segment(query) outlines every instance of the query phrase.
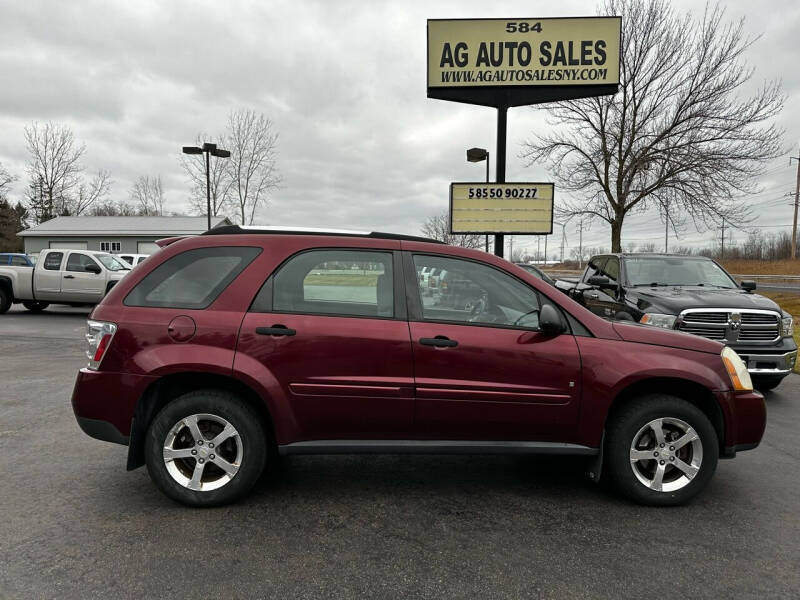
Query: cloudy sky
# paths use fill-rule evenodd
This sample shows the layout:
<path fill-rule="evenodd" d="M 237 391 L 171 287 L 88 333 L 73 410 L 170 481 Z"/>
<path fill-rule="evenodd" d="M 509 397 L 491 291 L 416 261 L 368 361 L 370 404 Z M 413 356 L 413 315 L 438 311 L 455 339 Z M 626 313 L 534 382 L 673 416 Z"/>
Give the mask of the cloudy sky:
<path fill-rule="evenodd" d="M 191 143 L 199 131 L 221 132 L 230 109 L 251 108 L 270 117 L 279 132 L 279 168 L 284 181 L 257 220 L 266 224 L 331 226 L 417 233 L 426 216 L 446 211 L 449 181 L 481 180 L 484 166 L 465 162 L 464 149 L 477 145 L 495 150 L 495 110 L 427 99 L 425 89 L 426 18 L 443 18 L 593 15 L 595 2 L 429 1 L 386 2 L 380 1 L 149 1 L 123 2 L 75 0 L 69 2 L 2 0 L 0 35 L 0 163 L 20 177 L 11 198 L 23 196 L 26 156 L 22 128 L 34 120 L 66 123 L 87 146 L 84 164 L 88 171 L 107 168 L 113 177 L 112 199 L 127 199 L 132 182 L 140 175 L 162 175 L 170 211 L 187 209 L 188 184 L 179 164 L 180 145 Z M 787 155 L 769 165 L 760 194 L 753 199 L 764 232 L 778 231 L 791 223 L 790 199 L 782 196 L 794 190 L 795 167 L 789 165 L 788 151 L 796 152 L 800 131 L 800 71 L 796 67 L 800 3 L 791 0 L 758 2 L 731 0 L 725 3 L 730 18 L 746 17 L 749 32 L 762 35 L 747 55 L 758 82 L 779 77 L 788 99 L 779 124 L 786 130 Z M 548 180 L 546 169 L 526 166 L 518 156 L 522 140 L 547 127 L 542 109 L 518 108 L 509 111 L 508 181 Z M 622 240 L 663 244 L 663 227 L 655 213 L 626 221 Z M 584 233 L 584 246 L 609 245 L 609 231 L 597 222 Z M 708 244 L 716 233 L 687 230 L 677 243 Z M 578 245 L 576 228 L 567 228 L 567 246 Z M 682 11 L 701 6 L 699 1 L 674 2 Z M 536 238 L 518 238 L 514 244 L 536 248 Z M 549 255 L 560 242 L 561 232 L 550 238 Z"/>

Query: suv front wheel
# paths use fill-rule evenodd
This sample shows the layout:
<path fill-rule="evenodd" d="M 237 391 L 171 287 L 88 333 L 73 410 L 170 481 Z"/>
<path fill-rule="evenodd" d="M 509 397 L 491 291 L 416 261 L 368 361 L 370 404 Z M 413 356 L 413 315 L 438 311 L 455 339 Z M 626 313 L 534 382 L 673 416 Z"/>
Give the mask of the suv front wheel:
<path fill-rule="evenodd" d="M 712 477 L 717 465 L 719 451 L 718 440 L 714 427 L 704 413 L 695 406 L 680 398 L 663 394 L 654 394 L 641 397 L 626 406 L 612 416 L 607 429 L 606 462 L 610 478 L 620 492 L 635 501 L 644 504 L 661 506 L 681 504 L 691 499 L 703 489 Z"/>
<path fill-rule="evenodd" d="M 248 493 L 263 472 L 267 456 L 267 437 L 258 417 L 247 404 L 235 395 L 219 390 L 202 390 L 185 394 L 165 406 L 156 416 L 148 429 L 145 451 L 147 468 L 153 481 L 165 495 L 181 503 L 193 506 L 217 506 L 233 502 Z"/>

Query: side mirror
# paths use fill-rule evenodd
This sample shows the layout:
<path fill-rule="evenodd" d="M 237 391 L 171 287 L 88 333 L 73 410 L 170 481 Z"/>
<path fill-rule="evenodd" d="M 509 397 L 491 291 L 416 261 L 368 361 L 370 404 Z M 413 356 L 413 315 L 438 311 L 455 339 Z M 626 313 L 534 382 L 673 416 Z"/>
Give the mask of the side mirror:
<path fill-rule="evenodd" d="M 611 285 L 610 281 L 607 277 L 594 275 L 596 276 L 591 276 L 588 280 L 588 284 L 592 286 L 603 287 L 607 287 Z"/>
<path fill-rule="evenodd" d="M 755 290 L 757 286 L 756 282 L 752 280 L 743 280 L 740 284 L 741 288 L 749 292 L 751 292 Z"/>
<path fill-rule="evenodd" d="M 552 305 L 546 304 L 542 306 L 539 315 L 539 328 L 542 333 L 553 335 L 558 335 L 564 332 L 564 324 L 557 310 Z"/>
<path fill-rule="evenodd" d="M 102 271 L 100 267 L 98 265 L 94 264 L 87 264 L 84 268 L 85 271 L 88 272 L 95 274 L 100 274 Z"/>

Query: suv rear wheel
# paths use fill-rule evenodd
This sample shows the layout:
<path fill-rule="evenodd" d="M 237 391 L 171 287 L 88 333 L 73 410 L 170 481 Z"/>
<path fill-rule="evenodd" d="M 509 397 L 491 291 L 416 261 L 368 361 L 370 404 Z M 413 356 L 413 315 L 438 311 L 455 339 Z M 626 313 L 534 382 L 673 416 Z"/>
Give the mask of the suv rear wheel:
<path fill-rule="evenodd" d="M 622 494 L 639 503 L 662 506 L 680 504 L 689 500 L 702 490 L 711 478 L 716 468 L 719 450 L 717 435 L 709 419 L 695 406 L 680 398 L 661 393 L 641 397 L 625 407 L 612 417 L 607 430 L 606 461 L 610 478 Z"/>
<path fill-rule="evenodd" d="M 145 449 L 147 468 L 153 481 L 165 495 L 181 503 L 193 506 L 219 506 L 239 499 L 251 490 L 263 471 L 267 456 L 267 437 L 258 417 L 245 402 L 235 395 L 219 390 L 202 390 L 186 394 L 167 404 L 155 417 L 148 430 Z"/>

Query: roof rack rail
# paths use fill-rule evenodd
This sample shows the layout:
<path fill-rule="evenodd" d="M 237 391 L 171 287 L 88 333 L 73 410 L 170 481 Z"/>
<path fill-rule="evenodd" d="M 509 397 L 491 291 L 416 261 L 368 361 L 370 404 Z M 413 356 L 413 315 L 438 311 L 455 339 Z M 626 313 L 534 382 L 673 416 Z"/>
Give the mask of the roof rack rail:
<path fill-rule="evenodd" d="M 303 227 L 257 226 L 224 225 L 212 228 L 200 235 L 225 235 L 258 234 L 287 235 L 309 235 L 332 236 L 363 237 L 377 239 L 412 241 L 443 244 L 441 241 L 426 237 L 401 234 L 338 229 L 327 229 Z"/>

